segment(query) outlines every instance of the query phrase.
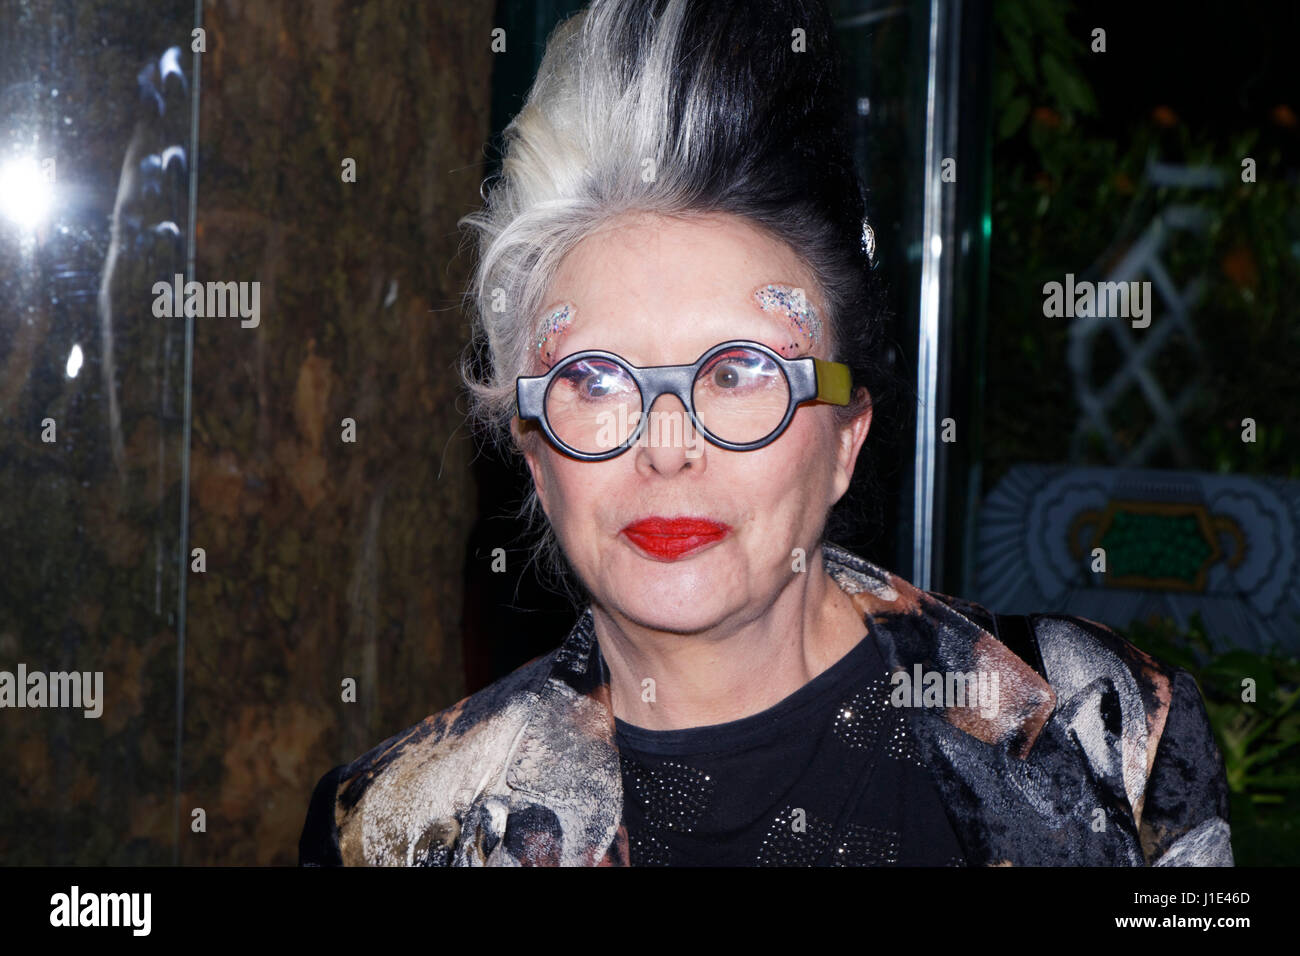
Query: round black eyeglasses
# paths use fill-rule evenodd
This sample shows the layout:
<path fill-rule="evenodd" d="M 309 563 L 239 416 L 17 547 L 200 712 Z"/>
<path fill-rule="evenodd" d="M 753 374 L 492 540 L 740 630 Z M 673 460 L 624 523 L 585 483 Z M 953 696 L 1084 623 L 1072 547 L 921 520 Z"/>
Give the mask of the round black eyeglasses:
<path fill-rule="evenodd" d="M 564 453 L 584 461 L 603 461 L 617 456 L 638 442 L 649 419 L 667 414 L 672 443 L 686 441 L 679 412 L 645 414 L 663 393 L 672 394 L 683 403 L 692 425 L 713 445 L 736 452 L 761 448 L 776 440 L 788 426 L 799 403 L 815 400 L 842 406 L 850 403 L 851 371 L 845 364 L 809 357 L 787 359 L 766 346 L 749 340 L 734 340 L 714 346 L 692 365 L 637 367 L 612 352 L 592 349 L 567 356 L 545 375 L 517 378 L 517 409 L 520 420 L 538 420 L 549 439 Z"/>

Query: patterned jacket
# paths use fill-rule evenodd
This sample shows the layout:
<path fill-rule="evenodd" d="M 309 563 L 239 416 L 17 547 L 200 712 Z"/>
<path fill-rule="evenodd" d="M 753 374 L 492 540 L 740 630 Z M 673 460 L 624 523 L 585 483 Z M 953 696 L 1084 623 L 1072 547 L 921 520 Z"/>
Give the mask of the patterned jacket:
<path fill-rule="evenodd" d="M 824 545 L 825 568 L 858 608 L 891 671 L 998 672 L 1000 705 L 993 714 L 972 706 L 898 708 L 940 793 L 968 865 L 1232 865 L 1225 773 L 1195 681 L 1185 670 L 1161 664 L 1101 625 L 1078 617 L 1038 614 L 1030 618 L 1046 678 L 993 636 L 990 612 L 975 604 L 924 590 L 833 544 Z M 299 846 L 301 865 L 629 865 L 628 837 L 622 816 L 622 784 L 608 680 L 588 607 L 560 647 L 326 774 L 315 788 Z"/>

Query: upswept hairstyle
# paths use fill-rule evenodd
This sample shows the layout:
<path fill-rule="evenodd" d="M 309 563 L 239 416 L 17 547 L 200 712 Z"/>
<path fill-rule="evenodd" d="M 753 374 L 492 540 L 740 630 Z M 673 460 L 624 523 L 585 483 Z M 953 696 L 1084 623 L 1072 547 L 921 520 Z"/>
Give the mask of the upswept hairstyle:
<path fill-rule="evenodd" d="M 741 217 L 791 247 L 814 276 L 823 300 L 830 354 L 854 372 L 855 401 L 835 411 L 843 423 L 873 404 L 873 435 L 878 429 L 881 400 L 893 382 L 882 345 L 883 303 L 866 248 L 864 198 L 847 148 L 837 52 L 825 0 L 598 0 L 555 27 L 525 105 L 504 131 L 502 173 L 484 184 L 484 207 L 461 220 L 477 240 L 477 261 L 466 299 L 475 332 L 461 363 L 473 428 L 490 446 L 517 452 L 510 430 L 517 376 L 529 373 L 545 296 L 562 258 L 582 240 L 622 213 L 643 212 L 683 218 L 722 213 Z M 560 551 L 533 489 L 520 512 L 541 532 L 534 554 L 576 603 L 587 599 Z M 865 515 L 847 494 L 834 511 L 828 533 L 844 532 Z M 873 455 L 862 454 L 857 469 L 871 476 Z M 880 496 L 870 493 L 860 504 L 876 508 Z"/>

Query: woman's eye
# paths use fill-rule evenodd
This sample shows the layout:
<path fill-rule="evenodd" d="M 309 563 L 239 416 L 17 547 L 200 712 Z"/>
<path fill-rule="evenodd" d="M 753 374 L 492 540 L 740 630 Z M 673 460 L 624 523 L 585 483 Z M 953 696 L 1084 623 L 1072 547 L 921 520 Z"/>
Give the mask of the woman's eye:
<path fill-rule="evenodd" d="M 776 371 L 775 366 L 764 356 L 738 356 L 720 360 L 709 372 L 709 382 L 713 387 L 724 390 L 731 390 L 764 384 Z"/>
<path fill-rule="evenodd" d="M 563 372 L 559 377 L 583 399 L 598 399 L 607 397 L 621 389 L 620 376 L 607 370 L 578 366 Z"/>
<path fill-rule="evenodd" d="M 741 380 L 741 371 L 732 363 L 717 366 L 713 373 L 713 381 L 716 386 L 729 389 L 737 387 Z"/>
<path fill-rule="evenodd" d="M 584 395 L 589 395 L 594 387 L 593 383 L 599 378 L 599 374 L 585 369 L 572 369 L 563 373 L 560 377 L 568 386 Z"/>

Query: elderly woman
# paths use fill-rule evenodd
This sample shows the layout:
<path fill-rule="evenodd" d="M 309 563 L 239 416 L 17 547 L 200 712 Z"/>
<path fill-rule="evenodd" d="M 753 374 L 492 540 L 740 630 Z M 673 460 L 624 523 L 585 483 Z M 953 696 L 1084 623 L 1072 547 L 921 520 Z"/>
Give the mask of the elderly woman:
<path fill-rule="evenodd" d="M 1196 686 L 1189 674 L 1155 661 L 1099 624 L 1061 615 L 1035 615 L 1019 630 L 976 605 L 918 588 L 826 540 L 827 516 L 849 488 L 884 376 L 863 201 L 843 142 L 829 15 L 821 4 L 799 0 L 599 0 L 555 31 L 526 105 L 507 130 L 503 175 L 471 223 L 480 236 L 475 309 L 490 366 L 482 377 L 465 367 L 477 414 L 524 455 L 554 553 L 576 577 L 585 606 L 562 646 L 324 776 L 313 796 L 299 851 L 304 865 L 780 865 L 1231 864 L 1225 776 Z"/>

